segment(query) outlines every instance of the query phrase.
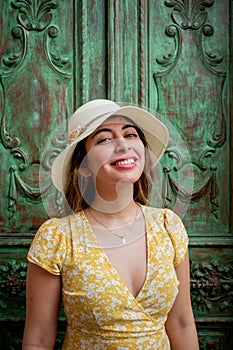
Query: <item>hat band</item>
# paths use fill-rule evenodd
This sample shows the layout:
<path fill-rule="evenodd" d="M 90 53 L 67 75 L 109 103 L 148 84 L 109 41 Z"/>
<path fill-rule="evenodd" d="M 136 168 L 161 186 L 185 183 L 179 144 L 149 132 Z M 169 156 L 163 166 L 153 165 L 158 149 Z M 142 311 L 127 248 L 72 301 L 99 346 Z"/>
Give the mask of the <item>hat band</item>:
<path fill-rule="evenodd" d="M 109 111 L 109 112 L 102 114 L 98 116 L 92 120 L 84 126 L 78 125 L 76 129 L 71 132 L 70 133 L 68 139 L 68 145 L 70 145 L 81 135 L 86 131 L 89 126 L 90 126 L 99 119 L 103 117 L 104 115 L 113 113 L 115 111 Z"/>
<path fill-rule="evenodd" d="M 70 133 L 68 139 L 68 145 L 70 145 L 83 133 L 84 133 L 87 128 L 87 126 L 83 126 L 83 127 L 80 125 L 78 125 L 77 128 Z"/>

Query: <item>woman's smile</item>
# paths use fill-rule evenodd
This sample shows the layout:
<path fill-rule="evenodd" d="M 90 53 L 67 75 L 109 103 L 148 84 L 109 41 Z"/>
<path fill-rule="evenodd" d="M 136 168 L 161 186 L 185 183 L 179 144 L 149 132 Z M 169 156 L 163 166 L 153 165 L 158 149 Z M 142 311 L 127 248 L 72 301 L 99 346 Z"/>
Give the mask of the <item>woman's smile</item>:
<path fill-rule="evenodd" d="M 121 159 L 116 161 L 110 164 L 118 168 L 126 169 L 130 169 L 135 167 L 137 165 L 136 163 L 137 159 L 135 158 L 123 158 L 125 159 Z"/>
<path fill-rule="evenodd" d="M 125 180 L 132 184 L 138 181 L 143 171 L 145 162 L 145 150 L 144 145 L 138 134 L 136 127 L 125 118 L 120 116 L 116 116 L 110 118 L 98 128 L 97 128 L 95 132 L 88 137 L 86 142 L 87 160 L 88 168 L 96 182 L 98 180 L 105 183 L 106 188 L 112 184 L 116 184 L 120 181 Z"/>

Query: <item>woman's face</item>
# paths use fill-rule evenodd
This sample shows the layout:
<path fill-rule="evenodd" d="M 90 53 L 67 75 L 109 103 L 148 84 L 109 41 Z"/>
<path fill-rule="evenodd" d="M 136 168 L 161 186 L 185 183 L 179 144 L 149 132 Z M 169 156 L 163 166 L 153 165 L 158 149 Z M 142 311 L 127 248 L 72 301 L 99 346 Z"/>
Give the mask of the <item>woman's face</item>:
<path fill-rule="evenodd" d="M 122 116 L 115 116 L 109 118 L 94 131 L 86 140 L 87 162 L 88 171 L 90 171 L 98 189 L 98 184 L 102 185 L 106 188 L 115 185 L 120 181 L 126 181 L 132 184 L 136 182 L 141 177 L 145 163 L 145 150 L 144 145 L 138 134 L 137 130 L 131 122 Z"/>

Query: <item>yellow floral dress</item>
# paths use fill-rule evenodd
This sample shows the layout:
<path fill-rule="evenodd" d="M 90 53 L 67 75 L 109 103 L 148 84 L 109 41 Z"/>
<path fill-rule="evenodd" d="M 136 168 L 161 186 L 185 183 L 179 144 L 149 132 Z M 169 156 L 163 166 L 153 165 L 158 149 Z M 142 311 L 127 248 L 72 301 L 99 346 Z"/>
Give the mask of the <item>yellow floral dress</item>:
<path fill-rule="evenodd" d="M 62 293 L 64 308 L 67 318 L 67 328 L 63 346 L 63 350 L 100 350 L 109 349 L 126 350 L 130 349 L 139 350 L 153 349 L 166 350 L 170 349 L 169 341 L 164 326 L 168 313 L 172 306 L 177 295 L 179 282 L 176 276 L 174 267 L 182 262 L 186 254 L 188 242 L 187 234 L 180 218 L 170 210 L 141 206 L 146 221 L 147 237 L 147 275 L 143 286 L 138 295 L 134 297 L 112 265 L 104 251 L 99 244 L 83 211 L 61 219 L 50 219 L 43 224 L 38 231 L 29 250 L 28 257 L 29 261 L 38 265 L 53 274 L 62 276 Z"/>

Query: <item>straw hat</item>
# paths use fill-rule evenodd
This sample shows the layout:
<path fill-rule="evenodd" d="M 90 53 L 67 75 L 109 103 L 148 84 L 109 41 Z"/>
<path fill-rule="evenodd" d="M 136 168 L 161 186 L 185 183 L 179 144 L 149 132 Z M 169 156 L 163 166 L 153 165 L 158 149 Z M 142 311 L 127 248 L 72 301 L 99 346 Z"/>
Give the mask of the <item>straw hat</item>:
<path fill-rule="evenodd" d="M 70 118 L 68 122 L 68 145 L 56 158 L 52 166 L 52 180 L 54 184 L 59 191 L 63 192 L 67 182 L 71 159 L 76 146 L 79 142 L 88 136 L 109 117 L 115 115 L 129 117 L 143 132 L 149 145 L 151 151 L 155 157 L 156 165 L 166 149 L 169 139 L 169 134 L 165 125 L 154 116 L 145 110 L 141 108 L 133 106 L 127 106 L 121 107 L 113 101 L 102 99 L 98 99 L 89 102 L 78 108 Z"/>

